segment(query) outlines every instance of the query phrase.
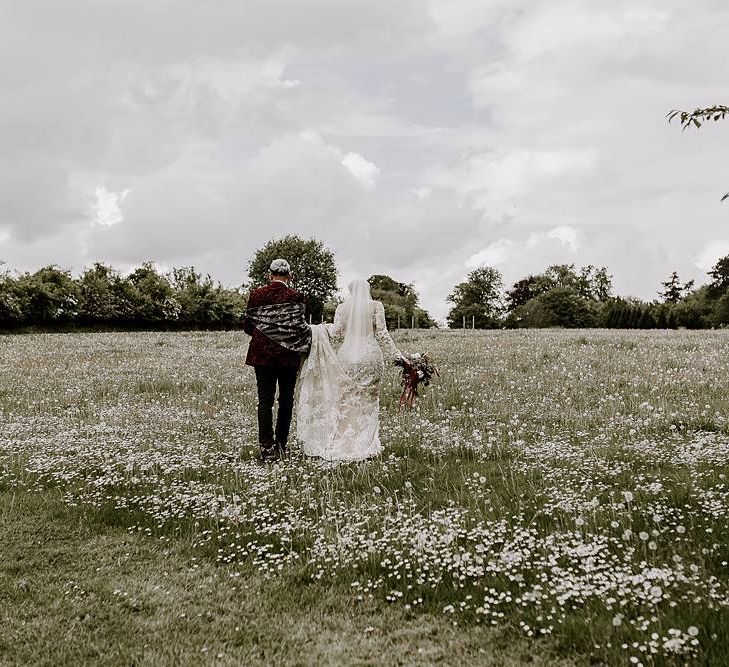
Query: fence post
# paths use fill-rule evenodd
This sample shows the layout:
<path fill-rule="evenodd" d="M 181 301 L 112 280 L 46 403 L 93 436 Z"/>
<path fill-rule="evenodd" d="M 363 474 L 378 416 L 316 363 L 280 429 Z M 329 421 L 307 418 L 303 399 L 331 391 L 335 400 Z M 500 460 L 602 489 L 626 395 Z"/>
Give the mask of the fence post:
<path fill-rule="evenodd" d="M 465 333 L 466 329 L 466 317 L 467 316 L 463 315 L 463 319 L 462 324 L 463 330 Z"/>
<path fill-rule="evenodd" d="M 472 318 L 472 330 L 475 330 L 475 315 L 473 315 Z"/>
<path fill-rule="evenodd" d="M 397 327 L 398 331 L 401 327 L 401 317 L 398 313 Z"/>

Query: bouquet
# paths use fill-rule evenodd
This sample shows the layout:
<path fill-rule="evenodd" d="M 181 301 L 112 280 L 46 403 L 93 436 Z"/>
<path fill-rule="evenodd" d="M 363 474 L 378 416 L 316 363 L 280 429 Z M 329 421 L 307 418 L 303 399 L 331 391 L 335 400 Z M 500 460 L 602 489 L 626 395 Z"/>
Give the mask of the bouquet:
<path fill-rule="evenodd" d="M 428 386 L 433 376 L 438 375 L 438 370 L 431 362 L 426 354 L 414 353 L 403 358 L 399 358 L 395 361 L 395 365 L 402 368 L 402 378 L 401 383 L 403 390 L 399 403 L 399 410 L 404 406 L 412 408 L 418 395 L 419 385 Z"/>

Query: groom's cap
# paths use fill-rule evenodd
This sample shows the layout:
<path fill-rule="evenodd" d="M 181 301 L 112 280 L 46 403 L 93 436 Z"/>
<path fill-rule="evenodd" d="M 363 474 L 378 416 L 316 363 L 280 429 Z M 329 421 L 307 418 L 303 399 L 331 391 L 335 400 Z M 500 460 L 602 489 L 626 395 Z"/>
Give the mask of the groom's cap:
<path fill-rule="evenodd" d="M 276 275 L 280 275 L 287 276 L 291 274 L 291 269 L 290 265 L 288 261 L 284 259 L 276 259 L 271 262 L 270 268 L 270 273 Z"/>

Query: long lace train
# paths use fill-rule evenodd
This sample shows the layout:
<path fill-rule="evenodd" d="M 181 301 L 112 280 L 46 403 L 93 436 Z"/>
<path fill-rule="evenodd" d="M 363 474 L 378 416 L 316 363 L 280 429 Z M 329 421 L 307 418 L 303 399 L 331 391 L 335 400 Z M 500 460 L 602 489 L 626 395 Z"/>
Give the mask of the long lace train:
<path fill-rule="evenodd" d="M 320 457 L 330 461 L 339 460 L 352 461 L 366 459 L 379 453 L 382 448 L 379 436 L 379 396 L 384 364 L 381 345 L 392 359 L 401 355 L 386 329 L 383 305 L 369 299 L 360 307 L 365 309 L 365 315 L 369 323 L 367 336 L 358 343 L 356 356 L 351 355 L 351 346 L 341 343 L 337 352 L 334 347 L 347 339 L 347 321 L 351 321 L 345 303 L 337 309 L 334 325 L 316 325 L 312 327 L 312 348 L 302 370 L 297 415 L 297 435 L 307 455 Z"/>

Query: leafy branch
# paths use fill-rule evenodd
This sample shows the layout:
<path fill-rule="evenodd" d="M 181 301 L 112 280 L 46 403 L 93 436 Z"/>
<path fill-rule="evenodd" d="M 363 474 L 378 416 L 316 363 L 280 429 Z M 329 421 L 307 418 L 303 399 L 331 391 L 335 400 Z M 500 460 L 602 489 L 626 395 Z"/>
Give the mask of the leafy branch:
<path fill-rule="evenodd" d="M 673 110 L 666 115 L 670 124 L 674 119 L 678 118 L 684 131 L 690 127 L 700 128 L 704 122 L 717 121 L 725 118 L 729 113 L 729 106 L 718 105 L 707 108 L 698 108 L 691 112 L 679 110 Z"/>
<path fill-rule="evenodd" d="M 683 131 L 692 126 L 698 129 L 705 123 L 711 121 L 716 121 L 725 119 L 729 113 L 729 106 L 723 105 L 715 105 L 715 106 L 704 108 L 698 108 L 691 112 L 679 110 L 673 110 L 666 115 L 670 124 L 674 119 L 678 119 Z M 722 203 L 729 198 L 729 191 L 721 199 Z"/>

